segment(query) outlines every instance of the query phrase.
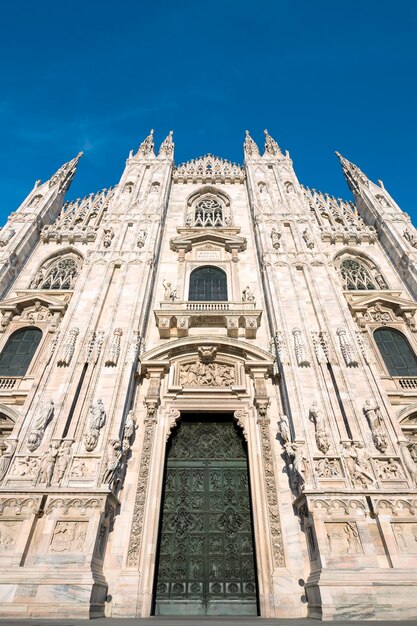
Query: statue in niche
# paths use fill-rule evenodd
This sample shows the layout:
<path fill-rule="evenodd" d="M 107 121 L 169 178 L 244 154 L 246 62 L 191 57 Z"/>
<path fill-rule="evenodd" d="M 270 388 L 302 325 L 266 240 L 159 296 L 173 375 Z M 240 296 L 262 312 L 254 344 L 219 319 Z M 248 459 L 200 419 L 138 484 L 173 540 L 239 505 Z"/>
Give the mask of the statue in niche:
<path fill-rule="evenodd" d="M 298 443 L 288 443 L 285 446 L 286 453 L 290 461 L 289 465 L 291 482 L 293 488 L 298 488 L 299 490 L 303 490 L 305 485 L 309 480 L 310 476 L 310 464 L 304 447 Z"/>
<path fill-rule="evenodd" d="M 104 226 L 103 229 L 104 233 L 103 242 L 103 246 L 106 248 L 110 247 L 114 234 L 113 228 L 110 226 Z"/>
<path fill-rule="evenodd" d="M 55 482 L 60 485 L 64 476 L 66 470 L 70 461 L 72 441 L 71 440 L 67 440 L 62 442 L 57 454 L 55 466 Z"/>
<path fill-rule="evenodd" d="M 102 483 L 111 486 L 116 486 L 120 479 L 119 476 L 119 471 L 121 467 L 123 455 L 123 450 L 121 442 L 118 440 L 110 440 L 108 450 L 108 458 L 103 476 Z"/>
<path fill-rule="evenodd" d="M 318 408 L 318 404 L 315 400 L 310 407 L 309 415 L 309 419 L 313 422 L 315 426 L 316 436 L 316 443 L 319 450 L 325 454 L 327 453 L 330 447 L 330 442 L 328 436 L 328 427 L 327 420 L 322 410 Z"/>
<path fill-rule="evenodd" d="M 417 237 L 416 233 L 412 231 L 408 228 L 406 228 L 403 234 L 404 238 L 408 241 L 411 246 L 411 247 L 416 248 L 417 246 Z"/>
<path fill-rule="evenodd" d="M 35 274 L 29 286 L 30 289 L 38 289 L 43 282 L 44 280 L 44 271 L 40 268 Z"/>
<path fill-rule="evenodd" d="M 28 437 L 27 444 L 28 449 L 32 452 L 39 447 L 45 431 L 53 416 L 54 412 L 54 403 L 52 399 L 47 402 L 41 403 L 40 406 L 37 418 L 36 418 L 32 429 Z"/>
<path fill-rule="evenodd" d="M 305 242 L 307 247 L 310 249 L 314 248 L 314 242 L 310 234 L 307 229 L 305 229 L 302 234 L 302 236 Z"/>
<path fill-rule="evenodd" d="M 378 285 L 380 289 L 388 289 L 388 286 L 385 280 L 382 275 L 381 273 L 375 275 L 375 280 Z"/>
<path fill-rule="evenodd" d="M 53 441 L 45 452 L 40 459 L 38 482 L 39 484 L 44 483 L 46 487 L 50 487 L 57 457 L 60 445 L 60 441 Z"/>
<path fill-rule="evenodd" d="M 270 238 L 271 236 L 272 245 L 275 250 L 278 250 L 280 247 L 280 241 L 282 234 L 278 231 L 276 227 L 273 227 L 271 231 Z"/>
<path fill-rule="evenodd" d="M 14 229 L 9 227 L 10 228 L 3 229 L 2 233 L 0 235 L 0 247 L 2 247 L 6 246 L 11 239 L 12 239 L 15 234 L 15 230 Z"/>
<path fill-rule="evenodd" d="M 286 444 L 290 442 L 291 442 L 291 434 L 290 430 L 288 417 L 284 414 L 280 412 L 279 421 L 277 422 L 278 426 L 278 430 L 283 443 Z"/>
<path fill-rule="evenodd" d="M 140 230 L 138 236 L 137 241 L 137 245 L 140 249 L 141 248 L 144 246 L 147 235 L 147 232 L 144 230 Z"/>
<path fill-rule="evenodd" d="M 417 487 L 417 468 L 416 461 L 413 457 L 411 450 L 415 451 L 414 449 L 417 445 L 409 442 L 407 443 L 401 443 L 401 452 L 403 457 L 404 463 L 407 469 L 411 476 L 414 487 Z"/>
<path fill-rule="evenodd" d="M 255 300 L 255 296 L 254 294 L 249 287 L 248 285 L 242 292 L 242 302 L 254 302 Z"/>
<path fill-rule="evenodd" d="M 133 410 L 128 412 L 125 423 L 123 431 L 123 448 L 126 452 L 130 447 L 133 441 L 134 436 L 136 429 L 136 416 Z"/>
<path fill-rule="evenodd" d="M 100 398 L 91 404 L 89 412 L 87 431 L 84 435 L 84 443 L 87 451 L 91 451 L 95 449 L 97 445 L 101 429 L 104 425 L 106 420 L 106 415 L 103 404 Z"/>
<path fill-rule="evenodd" d="M 0 441 L 0 484 L 5 476 L 10 465 L 13 456 L 17 446 L 17 440 L 5 439 L 7 440 Z"/>
<path fill-rule="evenodd" d="M 388 448 L 388 441 L 383 429 L 383 421 L 379 406 L 374 399 L 367 399 L 363 407 L 363 411 L 368 421 L 375 447 L 382 453 Z"/>
<path fill-rule="evenodd" d="M 176 294 L 176 290 L 172 290 L 172 283 L 167 281 L 166 282 L 164 278 L 162 285 L 163 283 L 164 291 L 164 301 L 169 301 L 174 302 L 177 297 Z"/>

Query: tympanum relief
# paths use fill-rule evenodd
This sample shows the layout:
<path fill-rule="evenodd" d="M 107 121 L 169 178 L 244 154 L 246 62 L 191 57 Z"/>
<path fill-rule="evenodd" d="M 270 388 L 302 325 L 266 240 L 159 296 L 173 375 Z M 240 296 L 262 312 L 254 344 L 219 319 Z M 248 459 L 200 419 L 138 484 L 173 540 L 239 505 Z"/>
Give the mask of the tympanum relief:
<path fill-rule="evenodd" d="M 185 387 L 229 387 L 236 384 L 236 370 L 235 365 L 220 362 L 216 360 L 216 352 L 212 352 L 213 356 L 208 354 L 209 347 L 205 347 L 206 357 L 200 349 L 199 360 L 187 363 L 181 363 L 178 367 L 178 384 Z"/>

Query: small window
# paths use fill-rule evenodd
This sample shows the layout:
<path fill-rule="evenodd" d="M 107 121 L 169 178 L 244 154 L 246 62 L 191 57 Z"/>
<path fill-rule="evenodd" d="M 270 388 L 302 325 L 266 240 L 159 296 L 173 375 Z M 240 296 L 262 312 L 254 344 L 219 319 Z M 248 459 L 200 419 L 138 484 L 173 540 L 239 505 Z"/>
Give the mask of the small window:
<path fill-rule="evenodd" d="M 197 269 L 192 272 L 190 277 L 189 298 L 190 301 L 227 301 L 227 280 L 225 272 L 217 267 L 206 266 Z"/>
<path fill-rule="evenodd" d="M 25 375 L 31 362 L 42 337 L 42 332 L 37 328 L 23 328 L 13 333 L 9 338 L 0 356 L 0 376 L 10 376 L 21 377 Z"/>
<path fill-rule="evenodd" d="M 388 371 L 391 376 L 407 377 L 408 376 L 417 376 L 417 359 L 406 337 L 400 332 L 394 329 L 388 328 L 379 328 L 374 333 L 374 338 Z"/>

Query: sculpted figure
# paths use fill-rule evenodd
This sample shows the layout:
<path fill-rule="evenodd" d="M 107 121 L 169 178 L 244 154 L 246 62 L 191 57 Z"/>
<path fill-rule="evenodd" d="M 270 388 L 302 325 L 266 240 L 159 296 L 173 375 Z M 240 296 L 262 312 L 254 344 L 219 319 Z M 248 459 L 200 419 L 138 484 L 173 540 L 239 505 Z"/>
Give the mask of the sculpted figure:
<path fill-rule="evenodd" d="M 176 297 L 176 290 L 172 290 L 172 283 L 170 282 L 166 282 L 164 278 L 162 285 L 163 283 L 164 291 L 164 301 L 175 301 Z"/>
<path fill-rule="evenodd" d="M 132 443 L 135 431 L 136 431 L 136 416 L 133 410 L 130 410 L 127 415 L 125 425 L 123 431 L 123 448 L 126 452 L 130 447 Z"/>
<path fill-rule="evenodd" d="M 347 469 L 354 485 L 366 487 L 375 482 L 374 478 L 371 471 L 369 461 L 371 456 L 362 443 L 357 443 L 355 447 L 351 442 L 345 442 L 342 450 L 342 454 L 344 458 Z"/>
<path fill-rule="evenodd" d="M 47 402 L 41 403 L 39 410 L 38 415 L 35 421 L 32 429 L 28 437 L 27 446 L 30 451 L 33 451 L 38 448 L 40 444 L 46 428 L 51 420 L 53 416 L 54 410 L 54 403 L 51 399 Z"/>
<path fill-rule="evenodd" d="M 315 426 L 316 436 L 316 443 L 319 450 L 325 454 L 326 454 L 330 447 L 330 444 L 327 432 L 327 421 L 322 410 L 318 408 L 317 402 L 315 400 L 310 407 L 309 415 L 309 419 L 313 422 Z"/>
<path fill-rule="evenodd" d="M 110 226 L 104 226 L 103 229 L 104 233 L 103 242 L 103 246 L 106 248 L 110 247 L 111 243 L 112 240 L 114 236 L 114 232 L 112 227 Z"/>
<path fill-rule="evenodd" d="M 370 429 L 371 430 L 375 447 L 382 453 L 388 448 L 388 441 L 382 427 L 383 421 L 379 406 L 374 399 L 367 399 L 363 407 L 363 411 L 368 421 Z"/>
<path fill-rule="evenodd" d="M 310 249 L 314 248 L 314 242 L 310 234 L 307 229 L 305 229 L 302 234 L 302 236 L 306 244 L 306 246 Z"/>
<path fill-rule="evenodd" d="M 12 228 L 6 228 L 5 230 L 4 228 L 0 235 L 0 247 L 2 247 L 6 246 L 11 239 L 12 239 L 15 234 L 15 230 Z"/>
<path fill-rule="evenodd" d="M 410 448 L 414 445 L 409 443 L 402 443 L 400 447 L 401 447 L 401 452 L 403 457 L 404 463 L 407 469 L 411 476 L 414 487 L 417 487 L 417 466 L 415 460 L 414 461 Z"/>
<path fill-rule="evenodd" d="M 288 417 L 284 414 L 280 412 L 280 417 L 278 423 L 277 421 L 279 432 L 279 433 L 284 444 L 291 442 L 291 436 Z"/>
<path fill-rule="evenodd" d="M 56 482 L 60 485 L 70 460 L 71 452 L 72 441 L 67 440 L 62 442 L 57 455 L 55 466 L 55 472 Z"/>
<path fill-rule="evenodd" d="M 94 450 L 97 445 L 101 429 L 104 425 L 106 420 L 106 415 L 103 404 L 100 398 L 91 404 L 89 412 L 87 431 L 84 435 L 84 442 L 86 450 L 90 451 Z"/>
<path fill-rule="evenodd" d="M 274 226 L 271 231 L 270 238 L 271 236 L 272 245 L 274 249 L 278 250 L 280 247 L 281 232 L 279 232 Z"/>
<path fill-rule="evenodd" d="M 17 445 L 17 440 L 6 439 L 0 443 L 0 484 L 5 476 L 9 467 Z"/>
<path fill-rule="evenodd" d="M 255 297 L 248 285 L 242 292 L 242 302 L 253 302 L 255 301 Z"/>
<path fill-rule="evenodd" d="M 137 244 L 138 247 L 141 248 L 144 246 L 147 235 L 147 232 L 144 230 L 140 230 L 138 235 Z"/>
<path fill-rule="evenodd" d="M 42 269 L 39 269 L 35 274 L 29 286 L 30 289 L 37 289 L 43 283 L 44 277 L 44 273 Z"/>
<path fill-rule="evenodd" d="M 53 441 L 50 445 L 49 449 L 45 451 L 40 460 L 38 483 L 45 483 L 48 488 L 51 484 L 52 478 L 57 457 L 60 444 L 58 441 Z"/>
<path fill-rule="evenodd" d="M 404 238 L 409 242 L 412 247 L 416 248 L 417 246 L 417 237 L 416 233 L 411 231 L 409 228 L 406 228 L 403 234 Z"/>
<path fill-rule="evenodd" d="M 117 440 L 112 440 L 109 442 L 108 455 L 108 459 L 104 473 L 102 482 L 111 486 L 118 482 L 118 473 L 121 466 L 122 459 L 123 455 L 123 451 L 121 442 Z"/>
<path fill-rule="evenodd" d="M 304 485 L 309 479 L 310 475 L 310 464 L 304 447 L 296 443 L 287 443 L 285 446 L 286 453 L 291 460 L 290 464 L 290 468 L 292 476 L 292 481 L 293 487 L 297 487 L 302 490 Z"/>

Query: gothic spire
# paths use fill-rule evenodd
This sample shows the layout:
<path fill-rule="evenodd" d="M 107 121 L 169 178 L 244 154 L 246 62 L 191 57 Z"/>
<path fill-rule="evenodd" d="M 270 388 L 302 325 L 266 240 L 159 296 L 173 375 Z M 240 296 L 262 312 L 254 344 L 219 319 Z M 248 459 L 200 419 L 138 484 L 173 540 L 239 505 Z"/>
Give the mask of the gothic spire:
<path fill-rule="evenodd" d="M 137 156 L 148 156 L 149 154 L 153 154 L 154 148 L 154 129 L 151 129 L 149 134 L 145 139 L 140 145 L 137 154 Z"/>
<path fill-rule="evenodd" d="M 269 134 L 267 130 L 267 129 L 264 130 L 265 140 L 265 154 L 268 154 L 273 156 L 282 154 L 281 150 L 278 144 Z"/>
<path fill-rule="evenodd" d="M 245 133 L 244 149 L 244 153 L 245 157 L 259 157 L 259 150 L 257 145 L 251 137 L 248 130 L 246 130 Z"/>
<path fill-rule="evenodd" d="M 369 180 L 365 174 L 354 164 L 345 158 L 338 152 L 336 150 L 336 154 L 339 159 L 341 163 L 344 175 L 350 188 L 353 194 L 360 193 L 360 186 L 369 187 Z"/>
<path fill-rule="evenodd" d="M 50 178 L 49 183 L 49 188 L 53 187 L 54 185 L 59 184 L 58 193 L 66 192 L 70 185 L 75 174 L 78 163 L 80 159 L 83 155 L 83 152 L 79 152 L 76 157 L 69 161 L 63 164 L 54 175 Z"/>
<path fill-rule="evenodd" d="M 162 143 L 159 150 L 159 155 L 166 155 L 167 157 L 171 157 L 173 156 L 174 148 L 174 143 L 172 139 L 173 133 L 172 129 L 168 135 Z"/>

